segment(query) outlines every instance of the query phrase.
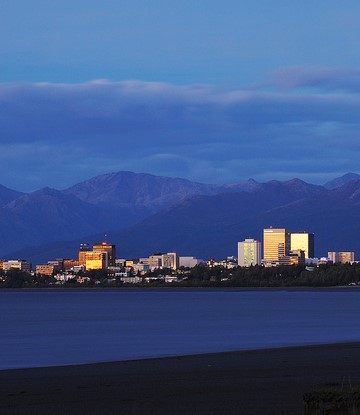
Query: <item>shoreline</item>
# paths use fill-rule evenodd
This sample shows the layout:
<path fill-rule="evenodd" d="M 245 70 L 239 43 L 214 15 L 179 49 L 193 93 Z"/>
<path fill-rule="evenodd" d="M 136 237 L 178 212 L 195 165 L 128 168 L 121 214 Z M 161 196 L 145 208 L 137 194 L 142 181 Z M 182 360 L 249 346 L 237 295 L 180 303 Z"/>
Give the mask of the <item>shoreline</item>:
<path fill-rule="evenodd" d="M 237 351 L 98 363 L 18 369 L 5 369 L 0 371 L 0 414 L 7 414 L 75 414 L 118 413 L 147 414 L 189 413 L 212 414 L 303 414 L 303 394 L 321 386 L 348 387 L 360 384 L 360 342 L 351 342 Z"/>

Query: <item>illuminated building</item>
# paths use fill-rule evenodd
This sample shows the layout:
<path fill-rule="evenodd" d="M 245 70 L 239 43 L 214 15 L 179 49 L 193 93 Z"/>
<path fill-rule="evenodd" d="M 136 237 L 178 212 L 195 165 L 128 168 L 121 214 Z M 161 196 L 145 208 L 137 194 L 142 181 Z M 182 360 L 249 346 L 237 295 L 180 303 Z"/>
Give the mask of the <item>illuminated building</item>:
<path fill-rule="evenodd" d="M 9 261 L 4 261 L 3 266 L 3 270 L 6 271 L 10 270 L 11 269 L 18 269 L 22 271 L 28 272 L 30 273 L 32 268 L 31 264 L 24 260 L 7 260 Z"/>
<path fill-rule="evenodd" d="M 86 261 L 86 252 L 92 251 L 91 250 L 88 244 L 83 243 L 81 244 L 80 245 L 78 255 L 78 264 L 76 265 L 85 265 Z"/>
<path fill-rule="evenodd" d="M 253 239 L 246 239 L 242 242 L 238 242 L 238 265 L 244 267 L 249 267 L 252 265 L 259 265 L 261 262 L 261 243 Z"/>
<path fill-rule="evenodd" d="M 174 270 L 178 269 L 178 263 L 179 265 L 178 258 L 178 257 L 176 253 L 168 253 L 162 255 L 162 267 L 165 268 L 169 268 Z"/>
<path fill-rule="evenodd" d="M 290 250 L 286 256 L 283 256 L 279 258 L 279 264 L 282 265 L 305 265 L 305 254 L 303 250 L 299 249 L 297 250 Z"/>
<path fill-rule="evenodd" d="M 310 258 L 314 258 L 314 234 L 312 233 L 302 232 L 298 232 L 296 233 L 291 233 L 290 238 L 290 249 L 293 250 L 299 250 L 299 249 L 304 251 L 305 257 L 306 259 Z"/>
<path fill-rule="evenodd" d="M 51 276 L 53 275 L 55 270 L 55 266 L 53 265 L 48 264 L 46 265 L 36 265 L 36 274 L 38 274 L 46 276 Z"/>
<path fill-rule="evenodd" d="M 152 270 L 157 268 L 161 268 L 162 266 L 162 254 L 156 254 L 149 256 L 149 262 L 148 260 L 149 268 Z"/>
<path fill-rule="evenodd" d="M 70 259 L 64 259 L 64 270 L 67 271 L 76 267 L 80 265 L 79 262 L 78 260 Z M 83 263 L 81 265 L 85 265 L 86 261 L 85 257 L 85 253 L 84 256 Z"/>
<path fill-rule="evenodd" d="M 93 270 L 106 269 L 108 266 L 108 253 L 104 251 L 105 252 L 93 251 L 87 251 L 85 257 L 85 266 L 87 271 L 89 270 Z"/>
<path fill-rule="evenodd" d="M 264 229 L 263 234 L 264 256 L 264 262 L 279 262 L 279 258 L 287 255 L 290 249 L 290 235 L 289 231 L 284 228 L 273 228 L 269 227 L 271 228 Z"/>
<path fill-rule="evenodd" d="M 343 263 L 350 263 L 354 262 L 355 258 L 355 253 L 350 251 L 346 252 L 328 252 L 328 258 L 334 263 L 338 262 Z"/>
<path fill-rule="evenodd" d="M 108 266 L 115 266 L 116 264 L 116 249 L 115 245 L 111 245 L 106 242 L 101 242 L 103 243 L 95 243 L 93 246 L 93 252 L 106 252 L 108 256 Z"/>

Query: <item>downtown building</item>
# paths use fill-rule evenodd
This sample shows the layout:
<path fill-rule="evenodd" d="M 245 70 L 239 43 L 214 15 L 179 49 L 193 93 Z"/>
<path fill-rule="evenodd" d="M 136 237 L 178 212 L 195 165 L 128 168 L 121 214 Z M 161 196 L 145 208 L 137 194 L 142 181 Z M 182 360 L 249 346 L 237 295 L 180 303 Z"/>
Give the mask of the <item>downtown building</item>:
<path fill-rule="evenodd" d="M 344 251 L 340 252 L 328 252 L 328 258 L 334 263 L 351 263 L 355 261 L 355 253 L 352 251 Z"/>
<path fill-rule="evenodd" d="M 283 228 L 274 228 L 270 227 L 263 230 L 263 245 L 264 249 L 263 258 L 263 264 L 266 266 L 275 266 L 280 264 L 280 258 L 287 256 L 290 250 L 290 233 L 287 229 Z"/>
<path fill-rule="evenodd" d="M 246 239 L 243 241 L 238 243 L 238 265 L 242 267 L 248 267 L 261 264 L 261 243 L 253 239 Z"/>
<path fill-rule="evenodd" d="M 305 252 L 304 253 L 305 260 L 310 258 L 314 258 L 314 233 L 302 232 L 297 232 L 293 233 L 293 231 L 290 235 L 290 250 L 293 251 L 301 250 Z"/>

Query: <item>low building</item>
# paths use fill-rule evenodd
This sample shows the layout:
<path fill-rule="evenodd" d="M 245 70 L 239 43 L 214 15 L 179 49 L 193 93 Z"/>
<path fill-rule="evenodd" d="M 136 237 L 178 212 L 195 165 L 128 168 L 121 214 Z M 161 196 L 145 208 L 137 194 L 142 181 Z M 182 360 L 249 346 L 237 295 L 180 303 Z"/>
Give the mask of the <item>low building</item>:
<path fill-rule="evenodd" d="M 6 271 L 10 270 L 11 269 L 17 269 L 30 273 L 32 269 L 32 265 L 26 261 L 24 260 L 9 260 L 3 262 L 3 270 Z"/>
<path fill-rule="evenodd" d="M 351 263 L 355 261 L 355 253 L 351 251 L 342 252 L 344 251 L 340 252 L 328 252 L 328 256 L 333 262 L 334 263 Z"/>
<path fill-rule="evenodd" d="M 303 250 L 299 249 L 297 250 L 293 250 L 289 251 L 288 255 L 284 256 L 279 257 L 279 264 L 282 265 L 305 265 L 305 253 Z"/>
<path fill-rule="evenodd" d="M 189 256 L 180 256 L 179 259 L 179 267 L 190 268 L 192 268 L 196 266 L 204 263 L 204 261 L 195 257 Z"/>
<path fill-rule="evenodd" d="M 108 266 L 108 253 L 104 251 L 87 251 L 85 257 L 85 267 L 87 271 L 90 270 L 99 270 L 106 269 Z"/>
<path fill-rule="evenodd" d="M 55 270 L 55 266 L 53 265 L 46 264 L 44 265 L 36 265 L 35 273 L 38 274 L 45 276 L 50 276 L 54 275 Z"/>

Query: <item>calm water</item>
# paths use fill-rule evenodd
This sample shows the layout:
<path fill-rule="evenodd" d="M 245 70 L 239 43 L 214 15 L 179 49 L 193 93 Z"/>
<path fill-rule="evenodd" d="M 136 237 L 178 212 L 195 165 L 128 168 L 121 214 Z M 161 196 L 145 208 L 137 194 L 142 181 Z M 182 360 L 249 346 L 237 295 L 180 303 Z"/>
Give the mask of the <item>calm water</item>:
<path fill-rule="evenodd" d="M 59 365 L 198 353 L 347 341 L 360 341 L 360 289 L 305 290 L 162 290 L 0 290 L 0 369 L 39 366 Z"/>

